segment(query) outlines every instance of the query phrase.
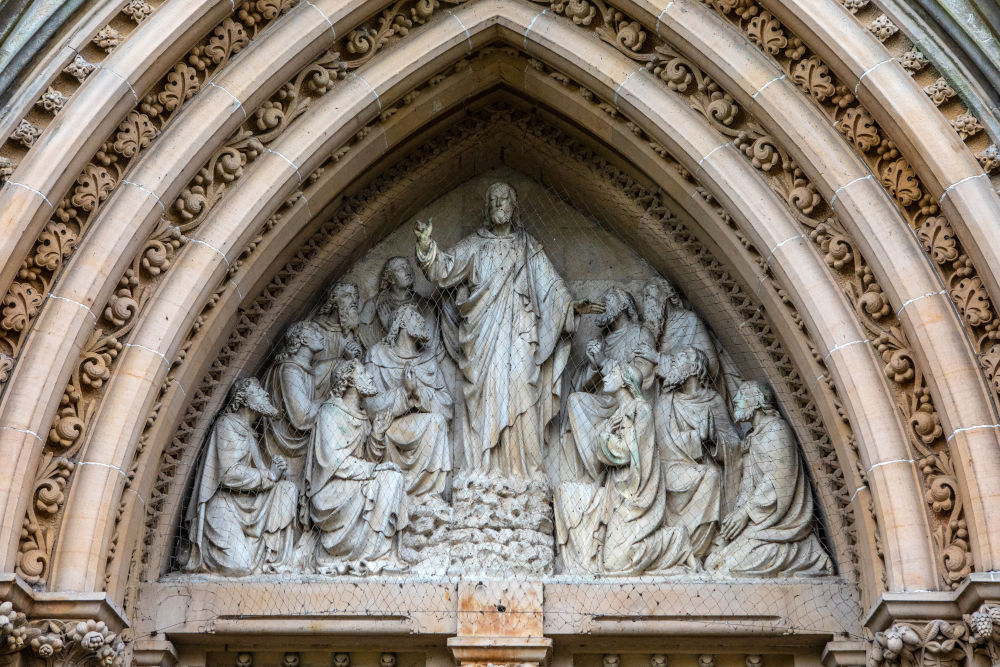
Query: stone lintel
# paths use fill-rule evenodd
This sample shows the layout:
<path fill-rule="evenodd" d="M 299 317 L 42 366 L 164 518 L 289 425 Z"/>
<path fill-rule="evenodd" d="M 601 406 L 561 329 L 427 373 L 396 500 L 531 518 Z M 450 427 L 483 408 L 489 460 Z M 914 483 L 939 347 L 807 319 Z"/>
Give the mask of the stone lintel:
<path fill-rule="evenodd" d="M 547 663 L 552 651 L 552 639 L 543 637 L 469 636 L 460 636 L 447 639 L 447 644 L 457 662 L 461 665 L 480 663 L 507 664 L 530 663 L 537 665 L 543 665 Z"/>
<path fill-rule="evenodd" d="M 91 619 L 102 621 L 115 633 L 131 625 L 124 611 L 103 592 L 63 592 L 35 591 L 14 573 L 0 573 L 0 600 L 9 600 L 30 619 L 41 619 L 71 621 Z"/>

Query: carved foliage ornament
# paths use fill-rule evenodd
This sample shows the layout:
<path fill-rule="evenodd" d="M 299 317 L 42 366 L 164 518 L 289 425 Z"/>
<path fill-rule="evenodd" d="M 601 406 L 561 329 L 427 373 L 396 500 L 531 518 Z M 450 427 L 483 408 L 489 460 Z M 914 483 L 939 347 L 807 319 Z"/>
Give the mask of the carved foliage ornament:
<path fill-rule="evenodd" d="M 125 645 L 118 634 L 111 632 L 104 622 L 93 620 L 73 621 L 29 619 L 25 614 L 17 610 L 11 601 L 2 601 L 0 605 L 0 656 L 13 654 L 23 651 L 29 651 L 50 665 L 60 665 L 68 667 L 122 667 Z"/>

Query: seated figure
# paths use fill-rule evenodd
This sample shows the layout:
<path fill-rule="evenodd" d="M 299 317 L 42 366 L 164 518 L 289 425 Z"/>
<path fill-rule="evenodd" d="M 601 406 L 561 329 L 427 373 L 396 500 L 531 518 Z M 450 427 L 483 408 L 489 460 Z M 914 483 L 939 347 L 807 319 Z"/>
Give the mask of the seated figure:
<path fill-rule="evenodd" d="M 191 551 L 185 570 L 233 575 L 281 571 L 289 565 L 292 554 L 293 530 L 298 492 L 293 483 L 286 478 L 287 462 L 278 455 L 273 460 L 274 470 L 265 467 L 253 426 L 260 416 L 277 417 L 277 410 L 256 378 L 247 378 L 235 383 L 227 408 L 216 421 L 209 439 L 200 479 L 195 490 L 195 502 L 192 506 Z"/>
<path fill-rule="evenodd" d="M 666 570 L 675 566 L 693 564 L 690 542 L 684 526 L 671 527 L 665 524 L 665 500 L 661 468 L 656 457 L 652 409 L 642 395 L 640 374 L 633 367 L 609 360 L 603 367 L 603 392 L 615 400 L 616 410 L 597 428 L 593 451 L 580 453 L 589 458 L 588 467 L 600 470 L 599 482 L 563 482 L 558 488 L 554 497 L 557 538 L 565 570 L 607 575 L 635 575 Z"/>
<path fill-rule="evenodd" d="M 722 514 L 731 508 L 739 488 L 739 439 L 722 398 L 711 384 L 711 374 L 707 356 L 699 349 L 685 344 L 669 355 L 663 355 L 656 370 L 662 378 L 661 390 L 655 406 L 655 430 L 665 485 L 668 525 L 684 525 L 690 534 L 695 555 L 701 560 L 713 546 Z"/>
<path fill-rule="evenodd" d="M 733 399 L 735 420 L 751 422 L 752 428 L 743 439 L 743 476 L 735 507 L 722 521 L 721 534 L 728 542 L 709 556 L 706 565 L 708 569 L 740 576 L 776 577 L 781 576 L 816 576 L 832 574 L 832 564 L 814 532 L 813 500 L 810 487 L 801 463 L 793 434 L 789 426 L 777 411 L 770 389 L 759 382 L 744 382 Z"/>
<path fill-rule="evenodd" d="M 430 331 L 421 312 L 413 304 L 404 304 L 394 312 L 387 335 L 368 351 L 368 367 L 374 381 L 375 395 L 366 399 L 366 406 L 373 416 L 372 455 L 396 463 L 402 470 L 407 482 L 407 492 L 411 499 L 426 500 L 429 494 L 442 500 L 451 466 L 448 432 L 452 411 L 452 401 L 436 356 L 425 352 L 422 346 L 429 344 Z"/>
<path fill-rule="evenodd" d="M 370 422 L 361 405 L 361 397 L 375 394 L 372 378 L 357 359 L 343 362 L 335 371 L 329 399 L 320 406 L 312 434 L 305 470 L 306 491 L 310 523 L 319 532 L 314 559 L 320 572 L 374 572 L 405 567 L 398 557 L 399 533 L 408 523 L 404 476 L 398 466 L 390 462 L 377 463 L 364 458 L 366 442 L 371 432 Z"/>
<path fill-rule="evenodd" d="M 588 466 L 585 457 L 576 450 L 588 451 L 594 448 L 592 441 L 600 424 L 609 418 L 616 408 L 616 402 L 613 396 L 600 392 L 602 366 L 608 359 L 629 366 L 638 372 L 643 391 L 650 394 L 653 385 L 655 365 L 635 352 L 642 342 L 652 346 L 652 336 L 641 326 L 635 301 L 631 294 L 621 287 L 613 286 L 606 293 L 604 299 L 604 312 L 598 316 L 597 324 L 601 330 L 601 336 L 587 343 L 587 363 L 580 368 L 574 376 L 572 384 L 574 391 L 567 400 L 561 438 L 565 465 L 569 476 L 576 478 L 585 473 L 592 481 L 598 478 L 598 471 Z"/>

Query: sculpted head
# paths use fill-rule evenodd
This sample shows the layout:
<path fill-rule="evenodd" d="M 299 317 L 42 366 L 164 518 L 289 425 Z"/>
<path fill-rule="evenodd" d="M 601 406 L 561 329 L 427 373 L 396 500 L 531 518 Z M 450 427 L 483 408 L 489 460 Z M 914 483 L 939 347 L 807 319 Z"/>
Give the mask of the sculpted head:
<path fill-rule="evenodd" d="M 395 288 L 401 288 L 412 289 L 415 282 L 415 273 L 408 259 L 402 256 L 394 256 L 387 260 L 380 274 L 378 285 L 379 291 Z"/>
<path fill-rule="evenodd" d="M 757 410 L 775 410 L 775 400 L 772 391 L 768 385 L 755 381 L 745 381 L 740 386 L 732 400 L 734 421 L 745 422 L 750 421 Z"/>
<path fill-rule="evenodd" d="M 634 399 L 641 395 L 641 381 L 639 373 L 632 366 L 613 360 L 606 360 L 602 366 L 603 392 L 612 394 L 623 388 L 627 389 Z"/>
<path fill-rule="evenodd" d="M 633 322 L 638 321 L 638 310 L 636 302 L 631 293 L 619 286 L 613 286 L 606 293 L 604 299 L 604 313 L 598 316 L 597 325 L 602 328 L 610 325 L 623 316 Z"/>
<path fill-rule="evenodd" d="M 385 339 L 388 344 L 395 345 L 398 340 L 400 332 L 405 330 L 408 335 L 420 342 L 425 342 L 430 338 L 425 318 L 414 305 L 407 303 L 397 309 L 393 315 L 389 329 Z"/>
<path fill-rule="evenodd" d="M 333 657 L 333 667 L 350 667 L 351 662 L 350 653 L 335 653 Z"/>
<path fill-rule="evenodd" d="M 678 347 L 671 355 L 672 364 L 663 380 L 664 385 L 672 387 L 679 386 L 692 377 L 696 377 L 702 386 L 707 385 L 710 379 L 709 372 L 709 360 L 705 353 L 699 349 L 688 345 Z"/>
<path fill-rule="evenodd" d="M 497 182 L 489 186 L 485 196 L 484 209 L 484 217 L 486 225 L 491 229 L 499 225 L 507 225 L 516 226 L 520 225 L 519 211 L 516 191 L 509 183 Z"/>
<path fill-rule="evenodd" d="M 283 352 L 286 357 L 294 354 L 304 347 L 313 352 L 323 351 L 325 344 L 325 337 L 319 325 L 310 321 L 303 321 L 295 323 L 289 327 L 285 334 L 285 346 Z"/>
<path fill-rule="evenodd" d="M 327 293 L 325 300 L 319 310 L 319 316 L 330 316 L 336 313 L 341 327 L 346 330 L 351 331 L 355 330 L 360 322 L 359 303 L 359 290 L 355 284 L 344 281 L 338 281 Z"/>
<path fill-rule="evenodd" d="M 289 652 L 284 654 L 282 663 L 283 667 L 300 667 L 300 657 L 298 653 L 293 652 Z"/>
<path fill-rule="evenodd" d="M 268 394 L 255 377 L 238 380 L 233 386 L 228 407 L 229 411 L 235 412 L 245 407 L 262 416 L 273 418 L 279 417 L 279 410 L 272 402 Z"/>
<path fill-rule="evenodd" d="M 605 654 L 602 659 L 602 667 L 620 667 L 620 655 L 616 654 Z"/>
<path fill-rule="evenodd" d="M 380 667 L 396 667 L 397 661 L 395 653 L 382 653 L 380 657 L 380 661 L 379 663 Z"/>
<path fill-rule="evenodd" d="M 252 667 L 253 661 L 253 654 L 246 652 L 242 652 L 237 654 L 235 663 L 237 667 Z"/>
<path fill-rule="evenodd" d="M 340 397 L 351 387 L 355 388 L 360 396 L 367 397 L 375 395 L 376 391 L 373 378 L 360 361 L 355 359 L 344 362 L 338 367 L 334 375 L 331 390 L 333 396 Z"/>
<path fill-rule="evenodd" d="M 650 658 L 650 667 L 668 667 L 668 657 L 664 654 L 653 654 Z"/>

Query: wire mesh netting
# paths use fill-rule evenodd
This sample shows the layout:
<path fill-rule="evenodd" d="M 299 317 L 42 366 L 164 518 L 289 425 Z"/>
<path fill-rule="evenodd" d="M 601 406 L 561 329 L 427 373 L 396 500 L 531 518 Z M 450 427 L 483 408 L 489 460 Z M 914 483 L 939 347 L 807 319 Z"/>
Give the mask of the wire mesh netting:
<path fill-rule="evenodd" d="M 189 625 L 220 633 L 231 619 L 255 616 L 353 617 L 411 633 L 454 633 L 457 581 L 497 581 L 513 599 L 528 600 L 536 582 L 545 582 L 545 633 L 612 632 L 630 618 L 677 614 L 734 631 L 761 628 L 844 630 L 857 604 L 834 575 L 809 473 L 799 449 L 787 388 L 766 383 L 767 352 L 737 330 L 741 322 L 726 294 L 667 233 L 643 232 L 625 213 L 586 208 L 577 198 L 505 168 L 466 181 L 402 224 L 327 285 L 315 285 L 315 305 L 302 320 L 291 324 L 256 373 L 234 383 L 192 470 L 169 573 L 146 587 L 148 594 L 184 602 L 160 606 L 149 623 L 158 631 Z"/>

